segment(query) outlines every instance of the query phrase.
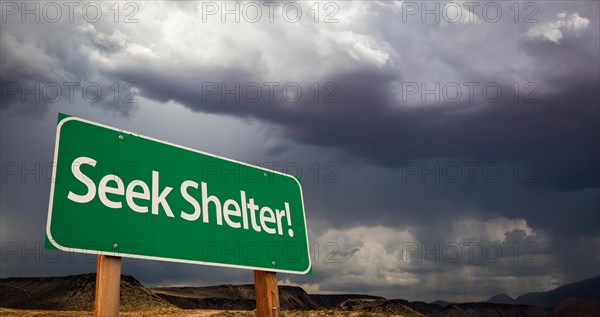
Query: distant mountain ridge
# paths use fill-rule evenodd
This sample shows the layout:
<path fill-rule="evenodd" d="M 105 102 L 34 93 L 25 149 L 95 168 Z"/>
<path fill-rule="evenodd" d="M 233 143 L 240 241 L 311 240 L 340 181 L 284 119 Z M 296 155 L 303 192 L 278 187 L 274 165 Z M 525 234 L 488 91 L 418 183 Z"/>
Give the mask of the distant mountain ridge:
<path fill-rule="evenodd" d="M 516 304 L 515 301 L 515 299 L 506 294 L 498 294 L 491 297 L 491 298 L 487 300 L 488 303 L 503 304 Z"/>
<path fill-rule="evenodd" d="M 436 301 L 431 302 L 431 304 L 436 305 L 442 308 L 446 307 L 446 306 L 454 304 L 458 304 L 459 303 L 452 302 L 448 302 L 440 300 L 436 300 Z"/>
<path fill-rule="evenodd" d="M 544 292 L 534 292 L 524 294 L 514 299 L 505 294 L 494 295 L 485 302 L 500 304 L 514 304 L 535 306 L 545 308 L 550 308 L 560 301 L 570 298 L 585 299 L 591 300 L 600 303 L 600 275 L 595 277 L 587 279 L 577 282 L 563 285 L 552 290 Z"/>

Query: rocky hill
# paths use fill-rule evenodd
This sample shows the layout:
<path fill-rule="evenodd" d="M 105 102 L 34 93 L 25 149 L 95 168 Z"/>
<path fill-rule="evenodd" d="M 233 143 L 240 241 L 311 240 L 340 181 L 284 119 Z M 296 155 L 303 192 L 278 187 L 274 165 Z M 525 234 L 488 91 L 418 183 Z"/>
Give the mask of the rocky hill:
<path fill-rule="evenodd" d="M 512 317 L 546 317 L 547 313 L 544 309 L 537 307 L 522 305 L 494 304 L 492 303 L 464 303 L 460 304 L 452 304 L 445 307 L 440 311 L 432 315 L 434 317 Z"/>
<path fill-rule="evenodd" d="M 255 293 L 253 284 L 248 284 L 244 285 L 224 285 L 201 287 L 164 287 L 150 289 L 157 295 L 169 302 L 181 308 L 188 309 L 222 309 L 253 310 L 255 307 Z M 318 310 L 324 308 L 321 304 L 314 299 L 301 288 L 292 286 L 279 286 L 280 302 L 282 309 L 291 310 Z"/>
<path fill-rule="evenodd" d="M 401 315 L 407 317 L 411 316 L 444 317 L 593 317 L 600 316 L 600 304 L 591 300 L 581 299 L 566 299 L 555 304 L 552 308 L 546 309 L 538 307 L 526 305 L 508 304 L 498 304 L 482 302 L 474 303 L 460 303 L 462 304 L 451 303 L 442 308 L 442 306 L 420 302 L 411 302 L 399 299 L 392 300 L 382 299 L 353 298 L 345 301 L 336 308 L 337 311 L 357 311 L 388 315 Z"/>
<path fill-rule="evenodd" d="M 600 316 L 600 304 L 596 302 L 590 300 L 582 299 L 574 299 L 571 298 L 560 301 L 553 306 L 552 310 L 547 317 L 595 317 Z"/>
<path fill-rule="evenodd" d="M 359 299 L 357 298 L 366 299 L 385 299 L 385 298 L 377 296 L 364 295 L 356 294 L 310 294 L 309 296 L 325 308 L 328 309 L 333 309 L 339 306 L 340 304 L 349 299 Z"/>
<path fill-rule="evenodd" d="M 566 299 L 557 303 L 551 308 L 547 309 L 543 309 L 539 307 L 523 305 L 495 304 L 491 303 L 474 303 L 452 304 L 447 306 L 439 312 L 429 316 L 436 317 L 593 317 L 600 316 L 600 304 L 591 300 L 581 299 Z"/>
<path fill-rule="evenodd" d="M 0 307 L 27 309 L 46 309 L 72 311 L 89 311 L 93 309 L 96 279 L 95 273 L 62 277 L 16 278 L 10 278 L 0 279 Z M 121 279 L 121 311 L 132 311 L 174 307 L 173 305 L 156 295 L 146 288 L 133 277 L 125 275 Z"/>
<path fill-rule="evenodd" d="M 410 317 L 419 317 L 426 316 L 406 305 L 407 302 L 403 300 L 370 299 L 354 298 L 356 299 L 348 299 L 339 305 L 339 310 L 350 311 L 358 311 L 375 313 L 400 315 Z"/>
<path fill-rule="evenodd" d="M 220 309 L 253 310 L 255 307 L 255 293 L 253 284 L 248 284 L 244 285 L 223 285 L 200 287 L 164 287 L 152 288 L 150 291 L 176 306 L 185 309 Z M 346 300 L 359 298 L 362 299 L 383 299 L 385 298 L 375 296 L 356 294 L 308 294 L 300 287 L 280 285 L 279 288 L 280 303 L 283 310 L 311 310 L 332 309 L 336 308 Z"/>

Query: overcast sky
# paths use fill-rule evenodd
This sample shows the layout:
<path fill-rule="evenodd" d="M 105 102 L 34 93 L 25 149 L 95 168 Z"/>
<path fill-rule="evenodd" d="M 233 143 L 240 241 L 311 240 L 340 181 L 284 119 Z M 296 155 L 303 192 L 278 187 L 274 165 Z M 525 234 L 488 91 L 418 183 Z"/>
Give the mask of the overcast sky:
<path fill-rule="evenodd" d="M 208 2 L 92 2 L 86 6 L 59 2 L 15 2 L 2 0 L 0 34 L 0 126 L 2 174 L 0 196 L 1 277 L 64 275 L 94 271 L 95 257 L 43 250 L 57 114 L 61 112 L 223 156 L 293 174 L 302 179 L 314 274 L 309 276 L 279 274 L 281 282 L 302 286 L 310 292 L 357 292 L 413 300 L 483 300 L 499 292 L 515 296 L 531 291 L 541 291 L 600 274 L 600 208 L 599 177 L 600 143 L 599 89 L 600 80 L 599 1 L 463 2 L 356 1 L 336 2 Z M 127 259 L 122 268 L 148 286 L 252 283 L 251 271 Z"/>

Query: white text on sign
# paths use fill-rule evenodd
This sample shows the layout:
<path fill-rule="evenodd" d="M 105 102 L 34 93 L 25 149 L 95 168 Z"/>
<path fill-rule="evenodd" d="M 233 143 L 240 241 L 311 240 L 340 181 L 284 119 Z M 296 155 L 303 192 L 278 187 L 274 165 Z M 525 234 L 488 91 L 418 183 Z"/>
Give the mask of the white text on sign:
<path fill-rule="evenodd" d="M 231 228 L 251 229 L 257 232 L 263 231 L 269 234 L 283 235 L 284 217 L 288 228 L 287 233 L 292 238 L 294 234 L 291 223 L 289 203 L 285 201 L 282 209 L 274 209 L 270 207 L 257 205 L 254 198 L 247 199 L 245 191 L 240 190 L 240 200 L 228 199 L 223 202 L 216 196 L 208 194 L 208 185 L 205 181 L 200 184 L 191 180 L 186 180 L 180 184 L 180 194 L 192 207 L 192 211 L 180 210 L 180 218 L 189 221 L 197 221 L 201 216 L 204 223 L 210 223 L 209 207 L 212 203 L 217 226 L 223 225 L 223 221 Z M 151 188 L 144 182 L 140 180 L 133 180 L 126 186 L 121 178 L 113 174 L 105 175 L 100 181 L 98 186 L 86 175 L 81 170 L 82 165 L 96 166 L 97 161 L 88 157 L 79 157 L 72 162 L 71 170 L 75 178 L 87 187 L 87 193 L 79 194 L 69 191 L 67 198 L 72 201 L 83 204 L 90 203 L 97 195 L 104 206 L 114 209 L 123 209 L 123 200 L 113 200 L 118 196 L 125 196 L 125 202 L 130 209 L 138 213 L 150 213 L 154 215 L 159 215 L 159 205 L 163 210 L 167 217 L 174 218 L 175 216 L 167 200 L 173 188 L 166 186 L 161 189 L 159 182 L 160 176 L 159 171 L 152 171 L 152 179 Z M 198 195 L 199 186 L 200 190 L 201 204 L 194 196 Z M 151 203 L 144 204 L 140 203 L 144 201 Z M 110 195 L 114 198 L 111 199 L 106 195 Z"/>

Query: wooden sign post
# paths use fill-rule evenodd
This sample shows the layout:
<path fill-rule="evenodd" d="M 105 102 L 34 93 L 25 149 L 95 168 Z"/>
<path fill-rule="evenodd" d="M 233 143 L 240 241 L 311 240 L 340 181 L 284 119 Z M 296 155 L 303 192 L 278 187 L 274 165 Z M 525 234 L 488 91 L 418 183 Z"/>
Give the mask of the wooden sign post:
<path fill-rule="evenodd" d="M 255 270 L 254 272 L 256 304 L 257 312 L 257 317 L 280 317 L 280 307 L 276 273 L 274 272 Z"/>
<path fill-rule="evenodd" d="M 120 297 L 120 287 L 121 265 L 121 257 L 102 255 L 98 255 L 97 260 L 96 285 L 96 289 L 94 307 L 94 317 L 119 317 Z"/>

